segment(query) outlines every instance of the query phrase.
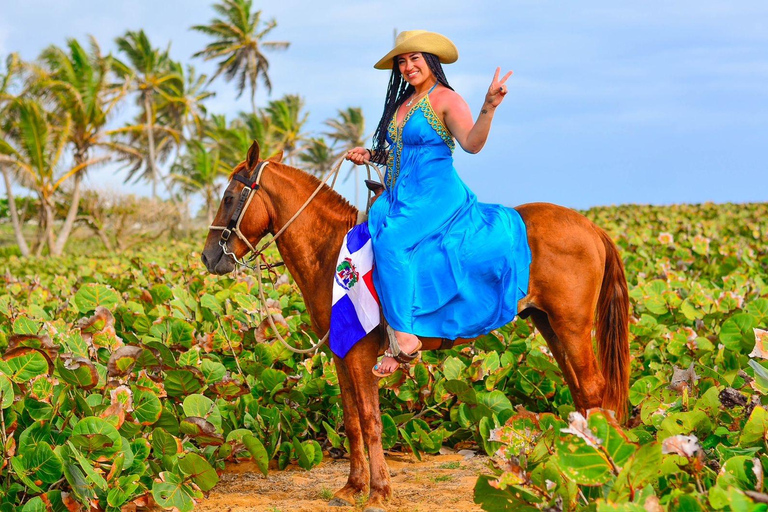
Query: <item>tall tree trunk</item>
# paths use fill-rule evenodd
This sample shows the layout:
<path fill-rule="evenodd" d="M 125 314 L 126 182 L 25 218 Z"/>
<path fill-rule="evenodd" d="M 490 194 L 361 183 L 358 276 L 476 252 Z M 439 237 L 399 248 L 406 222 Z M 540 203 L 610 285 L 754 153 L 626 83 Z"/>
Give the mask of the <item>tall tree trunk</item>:
<path fill-rule="evenodd" d="M 81 218 L 88 226 L 88 227 L 95 232 L 105 246 L 106 250 L 112 252 L 113 248 L 105 229 L 101 223 L 91 216 L 86 216 L 88 217 Z"/>
<path fill-rule="evenodd" d="M 52 249 L 51 254 L 55 256 L 61 255 L 70 234 L 79 210 L 80 192 L 80 188 L 82 177 L 84 171 L 80 170 L 74 177 L 74 186 L 70 206 L 63 226 L 56 240 L 55 245 Z M 86 159 L 86 155 L 77 152 L 74 159 L 76 165 L 81 165 Z"/>
<path fill-rule="evenodd" d="M 152 185 L 152 198 L 157 198 L 157 184 L 158 176 L 155 163 L 154 128 L 152 112 L 151 108 L 150 91 L 145 91 L 144 102 L 146 117 L 146 126 L 148 142 L 149 159 L 149 163 Z"/>
<path fill-rule="evenodd" d="M 23 257 L 28 257 L 30 254 L 30 250 L 23 235 L 22 226 L 19 219 L 17 209 L 16 211 L 15 199 L 12 190 L 12 186 L 8 172 L 5 167 L 0 166 L 3 176 L 6 189 L 6 193 L 8 200 L 11 220 L 18 246 Z"/>
<path fill-rule="evenodd" d="M 40 197 L 42 221 L 43 225 L 43 238 L 37 249 L 36 256 L 41 256 L 44 248 L 47 245 L 49 249 L 49 254 L 52 253 L 55 242 L 54 241 L 53 231 L 54 223 L 53 206 L 49 203 L 49 199 L 41 195 Z"/>

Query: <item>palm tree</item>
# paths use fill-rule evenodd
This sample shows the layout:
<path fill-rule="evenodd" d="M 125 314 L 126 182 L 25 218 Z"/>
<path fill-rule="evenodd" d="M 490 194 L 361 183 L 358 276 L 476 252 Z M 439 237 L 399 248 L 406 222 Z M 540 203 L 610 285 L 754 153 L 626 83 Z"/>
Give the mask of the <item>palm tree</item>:
<path fill-rule="evenodd" d="M 142 131 L 148 154 L 145 161 L 143 177 L 149 178 L 152 186 L 152 197 L 157 197 L 157 183 L 161 178 L 157 165 L 155 132 L 160 131 L 166 136 L 178 138 L 178 132 L 157 122 L 157 97 L 168 82 L 182 80 L 172 67 L 168 53 L 169 49 L 162 51 L 152 47 L 144 31 L 127 31 L 125 35 L 116 39 L 116 43 L 120 51 L 124 53 L 130 63 L 130 69 L 124 68 L 125 77 L 132 89 L 138 91 L 138 103 L 142 111 L 143 122 L 113 132 L 123 134 L 130 134 L 129 141 L 140 143 L 137 132 Z M 141 167 L 141 162 L 132 167 L 126 180 L 130 180 Z M 137 157 L 137 151 L 132 156 Z"/>
<path fill-rule="evenodd" d="M 204 124 L 207 112 L 204 102 L 216 93 L 205 90 L 207 78 L 205 74 L 197 75 L 193 66 L 187 66 L 186 71 L 180 62 L 171 62 L 171 69 L 179 76 L 181 80 L 170 80 L 161 87 L 158 105 L 158 118 L 162 124 L 171 128 L 173 132 L 167 133 L 161 139 L 161 145 L 166 139 L 170 142 L 175 142 L 175 157 L 171 169 L 172 173 L 182 159 L 182 153 L 190 140 L 198 140 L 204 137 Z M 170 191 L 172 184 L 179 182 L 173 176 L 169 176 L 172 182 L 165 184 Z M 179 134 L 174 138 L 171 133 Z"/>
<path fill-rule="evenodd" d="M 350 107 L 345 110 L 338 110 L 338 118 L 330 118 L 323 123 L 331 129 L 326 134 L 332 139 L 337 158 L 345 152 L 350 149 L 364 145 L 366 137 L 364 136 L 365 128 L 365 121 L 361 107 Z M 340 148 L 335 145 L 340 143 Z"/>
<path fill-rule="evenodd" d="M 6 60 L 6 72 L 0 76 L 0 119 L 4 122 L 9 119 L 10 109 L 14 99 L 11 90 L 21 67 L 21 62 L 17 53 L 11 53 Z M 22 225 L 20 221 L 12 188 L 12 183 L 9 169 L 0 160 L 0 170 L 3 176 L 9 207 L 9 212 L 17 243 L 23 257 L 29 256 L 30 251 L 22 230 Z M 7 154 L 14 150 L 5 139 L 4 126 L 0 125 L 0 154 Z"/>
<path fill-rule="evenodd" d="M 302 152 L 298 156 L 299 160 L 307 165 L 305 169 L 318 176 L 324 175 L 331 167 L 335 159 L 332 149 L 328 145 L 323 137 L 310 139 Z"/>
<path fill-rule="evenodd" d="M 203 126 L 207 111 L 204 102 L 216 93 L 206 90 L 207 74 L 196 74 L 195 68 L 189 64 L 186 68 L 186 73 L 181 63 L 170 62 L 171 70 L 181 79 L 168 81 L 160 90 L 161 99 L 158 106 L 159 113 L 168 119 L 171 126 L 178 132 L 180 140 L 184 142 L 190 138 L 203 137 Z"/>
<path fill-rule="evenodd" d="M 287 161 L 291 162 L 293 154 L 296 150 L 300 149 L 299 145 L 306 139 L 306 134 L 302 131 L 308 117 L 307 113 L 302 111 L 304 104 L 303 99 L 297 95 L 285 95 L 282 99 L 271 101 L 265 110 L 270 120 L 270 127 L 280 149 L 284 151 Z"/>
<path fill-rule="evenodd" d="M 72 124 L 70 138 L 74 151 L 74 163 L 78 167 L 88 160 L 94 148 L 113 148 L 114 146 L 108 138 L 105 126 L 110 115 L 127 93 L 127 86 L 116 84 L 112 70 L 113 60 L 110 55 L 103 56 L 96 40 L 91 36 L 90 52 L 86 51 L 76 39 L 67 40 L 67 51 L 56 46 L 50 46 L 43 51 L 40 58 L 45 67 L 39 79 L 39 87 L 55 98 L 59 117 L 68 117 Z M 74 174 L 72 194 L 65 221 L 52 253 L 61 254 L 77 216 L 80 199 L 80 184 L 85 171 Z"/>
<path fill-rule="evenodd" d="M 41 255 L 44 245 L 48 246 L 50 254 L 59 255 L 59 248 L 63 247 L 62 236 L 66 234 L 61 230 L 58 237 L 54 236 L 53 228 L 54 220 L 54 195 L 72 178 L 90 166 L 106 158 L 86 160 L 67 169 L 63 165 L 63 150 L 72 137 L 73 124 L 68 113 L 63 117 L 54 117 L 45 111 L 37 100 L 27 97 L 20 97 L 14 101 L 8 112 L 11 119 L 4 143 L 0 145 L 0 163 L 10 164 L 17 174 L 22 185 L 36 192 L 40 200 L 41 212 L 41 224 L 44 234 L 43 241 L 38 247 L 37 253 Z M 51 118 L 56 119 L 57 124 L 51 123 Z"/>
<path fill-rule="evenodd" d="M 183 191 L 190 193 L 198 192 L 202 194 L 206 205 L 206 215 L 209 226 L 213 221 L 219 199 L 219 186 L 217 182 L 218 178 L 226 175 L 229 171 L 223 164 L 220 158 L 218 149 L 208 149 L 201 141 L 191 140 L 187 146 L 187 152 L 183 155 L 178 164 L 173 166 L 171 176 L 181 187 Z"/>
<path fill-rule="evenodd" d="M 269 93 L 273 87 L 268 74 L 269 63 L 261 49 L 276 50 L 288 49 L 290 42 L 263 41 L 264 39 L 277 25 L 273 19 L 263 24 L 261 19 L 262 10 L 252 11 L 252 0 L 224 0 L 213 5 L 214 10 L 222 17 L 213 19 L 206 25 L 194 25 L 193 29 L 213 37 L 215 41 L 209 44 L 201 51 L 196 53 L 193 57 L 202 57 L 206 60 L 220 59 L 217 63 L 217 70 L 211 81 L 223 73 L 227 81 L 237 78 L 238 99 L 242 94 L 247 84 L 250 89 L 252 112 L 256 114 L 255 97 L 257 83 L 260 78 Z"/>
<path fill-rule="evenodd" d="M 338 117 L 327 120 L 323 123 L 331 129 L 326 134 L 333 140 L 334 159 L 338 159 L 350 149 L 365 145 L 365 122 L 361 107 L 350 107 L 345 110 L 338 110 Z M 359 205 L 359 166 L 352 165 L 350 171 L 347 175 L 346 180 L 354 171 L 355 191 L 355 205 Z"/>
<path fill-rule="evenodd" d="M 214 148 L 218 150 L 223 166 L 231 170 L 243 160 L 253 141 L 258 141 L 262 154 L 269 155 L 274 154 L 279 146 L 275 140 L 273 131 L 270 126 L 270 119 L 260 114 L 254 114 L 241 112 L 238 118 L 228 124 L 224 115 L 212 115 L 206 123 L 205 136 L 211 140 Z"/>

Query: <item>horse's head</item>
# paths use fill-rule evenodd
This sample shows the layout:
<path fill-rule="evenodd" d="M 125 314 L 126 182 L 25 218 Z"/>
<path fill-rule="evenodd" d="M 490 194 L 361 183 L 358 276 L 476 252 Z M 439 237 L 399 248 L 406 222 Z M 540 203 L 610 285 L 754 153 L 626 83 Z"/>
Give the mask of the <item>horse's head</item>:
<path fill-rule="evenodd" d="M 202 254 L 202 260 L 209 272 L 221 275 L 234 271 L 236 264 L 230 252 L 239 260 L 246 256 L 265 235 L 270 232 L 272 224 L 270 199 L 258 183 L 265 162 L 259 160 L 259 145 L 255 140 L 248 151 L 246 160 L 240 164 L 233 170 L 230 181 L 224 192 L 222 200 L 208 234 Z M 282 157 L 282 152 L 266 160 L 279 163 Z"/>

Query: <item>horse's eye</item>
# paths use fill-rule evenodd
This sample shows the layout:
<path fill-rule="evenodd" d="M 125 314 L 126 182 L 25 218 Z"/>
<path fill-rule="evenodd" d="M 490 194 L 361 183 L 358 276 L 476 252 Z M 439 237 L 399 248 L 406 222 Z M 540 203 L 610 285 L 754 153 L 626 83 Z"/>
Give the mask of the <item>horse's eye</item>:
<path fill-rule="evenodd" d="M 228 195 L 229 196 L 225 196 L 224 201 L 225 206 L 230 207 L 233 201 L 233 197 Z"/>

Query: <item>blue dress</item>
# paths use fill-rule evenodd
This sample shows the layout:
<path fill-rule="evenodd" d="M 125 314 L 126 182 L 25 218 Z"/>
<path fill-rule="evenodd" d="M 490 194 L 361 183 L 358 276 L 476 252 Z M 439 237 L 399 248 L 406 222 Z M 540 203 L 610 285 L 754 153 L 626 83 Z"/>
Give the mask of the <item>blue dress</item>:
<path fill-rule="evenodd" d="M 386 320 L 396 330 L 427 337 L 469 338 L 485 334 L 513 320 L 517 312 L 517 303 L 527 292 L 531 253 L 528 245 L 525 225 L 517 211 L 500 205 L 479 203 L 476 197 L 460 179 L 453 165 L 452 153 L 455 146 L 452 136 L 433 109 L 428 94 L 409 110 L 399 128 L 396 124 L 396 114 L 389 126 L 387 139 L 390 145 L 390 154 L 385 177 L 387 188 L 370 209 L 368 222 L 372 240 L 375 263 L 373 278 Z"/>

